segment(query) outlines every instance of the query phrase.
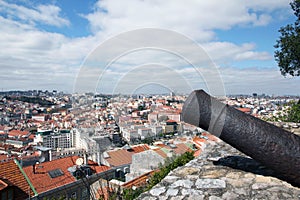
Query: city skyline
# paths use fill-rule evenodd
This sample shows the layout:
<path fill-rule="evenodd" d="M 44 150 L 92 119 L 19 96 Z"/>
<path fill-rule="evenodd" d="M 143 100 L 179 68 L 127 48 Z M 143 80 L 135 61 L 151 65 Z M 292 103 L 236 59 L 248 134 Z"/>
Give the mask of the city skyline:
<path fill-rule="evenodd" d="M 55 90 L 73 92 L 75 83 L 81 68 L 95 49 L 108 40 L 126 32 L 138 29 L 151 28 L 169 30 L 185 36 L 194 41 L 206 52 L 216 67 L 224 84 L 224 90 L 226 94 L 243 94 L 262 93 L 279 95 L 300 94 L 299 85 L 300 81 L 299 77 L 282 77 L 273 56 L 274 46 L 279 35 L 278 29 L 295 20 L 288 1 L 283 0 L 269 1 L 249 1 L 245 2 L 235 1 L 212 1 L 208 2 L 198 1 L 192 1 L 188 4 L 180 1 L 165 2 L 143 1 L 134 1 L 126 2 L 120 1 L 81 1 L 71 2 L 66 0 L 43 3 L 39 1 L 11 1 L 0 1 L 1 41 L 0 45 L 4 50 L 0 56 L 0 82 L 2 90 L 28 90 L 32 89 Z M 113 87 L 107 87 L 99 92 L 108 93 L 117 90 L 124 91 L 135 81 L 140 84 L 131 87 L 139 90 L 152 84 L 162 85 L 161 88 L 178 88 L 178 92 L 207 87 L 207 82 L 205 78 L 195 74 L 193 67 L 189 66 L 176 56 L 167 53 L 145 49 L 139 52 L 133 52 L 117 59 L 115 63 L 105 70 L 105 80 L 109 80 L 108 85 L 113 81 Z M 148 79 L 150 73 L 155 79 L 147 85 L 137 81 Z M 175 46 L 183 50 L 186 45 L 177 41 L 170 41 Z M 164 79 L 164 85 L 160 84 L 160 79 Z M 193 54 L 187 48 L 185 53 Z M 182 85 L 186 80 L 188 87 Z M 94 84 L 101 89 L 101 85 Z M 200 73 L 206 70 L 201 68 Z M 172 80 L 178 76 L 177 81 Z M 102 64 L 100 60 L 97 66 Z M 168 83 L 174 83 L 169 87 Z"/>

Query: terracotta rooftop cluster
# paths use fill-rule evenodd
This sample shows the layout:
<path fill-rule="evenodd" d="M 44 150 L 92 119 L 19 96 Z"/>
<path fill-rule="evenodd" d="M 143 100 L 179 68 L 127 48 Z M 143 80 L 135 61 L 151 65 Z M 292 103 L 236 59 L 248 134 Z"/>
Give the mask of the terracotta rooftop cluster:
<path fill-rule="evenodd" d="M 296 97 L 282 96 L 276 97 L 272 97 L 264 95 L 260 95 L 262 96 L 254 96 L 256 97 L 250 96 L 242 96 L 228 97 L 224 99 L 223 98 L 223 102 L 231 106 L 235 107 L 245 113 L 250 114 L 256 117 L 261 118 L 269 119 L 280 114 L 280 112 L 285 112 L 288 108 L 287 103 L 293 101 L 297 99 Z"/>
<path fill-rule="evenodd" d="M 79 170 L 80 166 L 75 162 L 81 158 L 77 156 L 72 156 L 47 162 L 39 163 L 32 166 L 22 167 L 17 159 L 12 160 L 7 162 L 0 162 L 0 193 L 4 193 L 6 189 L 12 189 L 13 193 L 14 199 L 25 199 L 31 197 L 36 197 L 45 193 L 50 192 L 50 196 L 54 196 L 55 191 L 60 192 L 63 196 L 64 192 L 59 191 L 65 188 L 68 190 L 68 185 L 76 183 L 82 187 L 78 181 L 78 179 L 70 169 Z M 99 165 L 93 161 L 89 160 L 85 166 L 88 166 L 89 170 L 91 170 L 91 174 L 100 174 L 105 172 L 111 169 L 111 168 L 107 166 Z"/>

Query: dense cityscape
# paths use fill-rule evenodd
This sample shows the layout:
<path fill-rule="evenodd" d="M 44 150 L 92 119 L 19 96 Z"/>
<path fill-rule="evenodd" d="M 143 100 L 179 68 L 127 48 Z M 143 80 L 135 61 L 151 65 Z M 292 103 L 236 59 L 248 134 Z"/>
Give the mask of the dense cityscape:
<path fill-rule="evenodd" d="M 199 155 L 209 138 L 214 141 L 214 137 L 200 128 L 184 123 L 181 119 L 181 112 L 186 96 L 179 96 L 172 93 L 164 95 L 108 95 L 87 93 L 83 94 L 65 94 L 61 92 L 36 90 L 26 91 L 2 92 L 0 98 L 0 172 L 10 183 L 18 185 L 22 191 L 11 195 L 24 197 L 55 198 L 63 197 L 88 199 L 91 195 L 95 198 L 99 198 L 104 195 L 108 181 L 111 186 L 126 188 L 139 187 L 146 184 L 147 178 L 168 159 L 189 152 L 194 152 L 195 156 Z M 290 103 L 299 98 L 295 96 L 283 96 L 273 97 L 255 94 L 223 97 L 219 99 L 224 103 L 233 107 L 243 112 L 298 133 L 299 124 L 295 123 L 270 122 L 287 111 Z M 81 187 L 82 177 L 87 177 L 88 187 Z M 24 183 L 13 182 L 14 176 L 21 176 Z M 12 175 L 5 169 L 9 166 L 12 171 Z M 4 180 L 0 183 L 4 186 L 8 184 Z"/>
<path fill-rule="evenodd" d="M 193 0 L 189 1 L 115 0 L 60 1 L 0 0 L 0 135 L 0 200 L 235 200 L 280 199 L 293 200 L 300 198 L 300 0 L 228 1 L 213 0 L 207 1 Z"/>

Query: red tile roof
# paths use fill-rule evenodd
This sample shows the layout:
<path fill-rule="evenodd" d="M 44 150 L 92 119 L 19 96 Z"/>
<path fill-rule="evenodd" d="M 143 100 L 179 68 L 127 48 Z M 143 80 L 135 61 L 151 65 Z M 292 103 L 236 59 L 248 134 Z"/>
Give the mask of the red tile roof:
<path fill-rule="evenodd" d="M 183 142 L 186 142 L 187 140 L 187 138 L 179 138 L 177 139 Z"/>
<path fill-rule="evenodd" d="M 14 195 L 16 200 L 22 200 L 28 198 L 29 194 L 28 194 L 30 191 L 30 195 L 33 196 L 34 194 L 24 176 L 17 165 L 12 159 L 11 161 L 0 163 L 0 178 L 3 179 L 7 180 L 13 185 L 17 187 Z"/>
<path fill-rule="evenodd" d="M 140 144 L 142 145 L 133 146 L 132 149 L 134 152 L 134 153 L 138 153 L 142 152 L 146 150 L 149 150 L 151 148 L 146 144 Z"/>
<path fill-rule="evenodd" d="M 129 164 L 132 162 L 132 156 L 133 154 L 142 152 L 150 149 L 149 145 L 143 144 L 141 145 L 132 146 L 131 149 L 127 150 L 125 149 L 121 149 L 110 151 L 107 152 L 109 156 L 109 158 L 106 158 L 106 160 L 110 165 L 111 166 L 118 166 L 122 165 Z"/>
<path fill-rule="evenodd" d="M 177 121 L 170 119 L 168 120 L 167 121 L 167 122 L 172 123 L 177 122 Z"/>
<path fill-rule="evenodd" d="M 96 195 L 96 199 L 100 199 L 107 200 L 111 199 L 110 197 L 110 193 L 113 193 L 114 191 L 114 189 L 110 187 L 106 186 L 107 187 L 101 187 L 97 190 Z"/>
<path fill-rule="evenodd" d="M 128 151 L 124 149 L 118 149 L 120 150 L 111 151 L 107 152 L 109 156 L 109 158 L 106 158 L 106 160 L 110 165 L 111 166 L 118 166 L 126 164 L 130 164 L 132 161 L 132 155 L 135 153 L 132 151 Z"/>
<path fill-rule="evenodd" d="M 159 155 L 164 158 L 167 158 L 167 154 L 159 148 L 153 150 Z"/>
<path fill-rule="evenodd" d="M 155 170 L 148 172 L 130 181 L 123 184 L 122 187 L 125 188 L 129 189 L 133 187 L 133 186 L 138 187 L 145 186 L 147 183 L 147 181 L 154 173 L 160 171 L 158 170 Z"/>
<path fill-rule="evenodd" d="M 176 144 L 176 147 L 178 147 L 173 149 L 173 150 L 176 154 L 180 154 L 180 155 L 186 152 L 192 152 L 192 149 L 185 144 L 183 143 L 178 143 L 180 144 Z"/>
<path fill-rule="evenodd" d="M 68 168 L 74 166 L 76 161 L 79 157 L 77 156 L 69 156 L 71 157 L 67 157 L 47 162 L 42 163 L 37 166 L 36 167 L 36 172 L 34 175 L 33 170 L 33 166 L 24 167 L 24 170 L 27 175 L 38 193 L 42 193 L 64 185 L 69 184 L 76 181 L 76 179 L 68 170 Z M 98 166 L 97 163 L 93 162 L 94 161 L 89 161 L 90 167 L 98 173 L 109 169 L 109 167 L 105 166 Z M 56 169 L 60 169 L 63 173 L 63 175 L 53 178 L 52 179 L 48 173 L 48 172 Z"/>
<path fill-rule="evenodd" d="M 167 145 L 161 143 L 158 143 L 154 145 L 157 146 L 161 148 L 167 147 Z"/>
<path fill-rule="evenodd" d="M 171 144 L 174 145 L 175 148 L 172 148 L 171 146 L 163 144 L 156 144 L 156 146 L 158 146 L 160 148 L 165 148 L 169 150 L 171 150 L 176 154 L 182 154 L 188 151 L 191 152 L 192 152 L 192 149 L 184 143 L 180 143 L 176 144 Z"/>
<path fill-rule="evenodd" d="M 245 113 L 251 113 L 251 109 L 249 108 L 239 108 L 237 109 Z"/>
<path fill-rule="evenodd" d="M 42 163 L 38 166 L 37 167 L 35 175 L 33 172 L 33 166 L 29 166 L 24 168 L 24 170 L 27 175 L 38 193 L 42 193 L 50 190 L 73 182 L 77 180 L 76 179 L 67 169 L 70 167 L 74 166 L 75 164 L 76 159 L 75 159 L 71 157 L 67 157 L 49 162 Z M 47 172 L 55 169 L 60 169 L 63 173 L 63 175 L 55 178 L 51 178 Z"/>
<path fill-rule="evenodd" d="M 201 148 L 202 144 L 202 143 L 206 143 L 206 140 L 202 138 L 196 137 L 193 138 L 193 143 L 195 144 L 197 148 Z"/>
<path fill-rule="evenodd" d="M 212 141 L 217 141 L 215 142 L 220 141 L 220 139 L 213 135 L 206 132 L 205 132 L 203 133 L 202 134 L 202 135 L 208 137 L 208 139 Z"/>
<path fill-rule="evenodd" d="M 194 152 L 194 157 L 198 157 L 202 152 L 201 148 L 200 150 L 199 148 L 198 150 Z"/>
<path fill-rule="evenodd" d="M 4 126 L 0 126 L 0 131 L 10 130 L 10 127 Z"/>
<path fill-rule="evenodd" d="M 9 157 L 5 154 L 0 154 L 0 161 L 7 160 L 8 158 Z"/>
<path fill-rule="evenodd" d="M 35 136 L 34 134 L 30 134 L 28 138 L 33 140 Z"/>
<path fill-rule="evenodd" d="M 20 136 L 25 136 L 30 133 L 28 132 L 30 131 L 24 131 L 16 130 L 13 130 L 9 131 L 8 135 L 11 136 L 15 137 Z"/>
<path fill-rule="evenodd" d="M 95 170 L 95 173 L 100 173 L 108 170 L 112 168 L 104 165 L 99 165 L 95 162 L 89 160 L 88 163 L 90 167 L 94 172 Z"/>

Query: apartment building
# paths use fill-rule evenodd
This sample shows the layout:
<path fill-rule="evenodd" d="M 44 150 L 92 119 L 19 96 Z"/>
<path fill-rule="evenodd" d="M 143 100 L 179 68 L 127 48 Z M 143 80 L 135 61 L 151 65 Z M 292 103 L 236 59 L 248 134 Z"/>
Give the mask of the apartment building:
<path fill-rule="evenodd" d="M 75 135 L 73 131 L 67 130 L 62 130 L 56 131 L 48 130 L 50 131 L 45 131 L 37 132 L 35 137 L 34 140 L 34 144 L 41 144 L 45 147 L 51 148 L 54 149 L 59 149 L 70 148 L 75 146 Z"/>

